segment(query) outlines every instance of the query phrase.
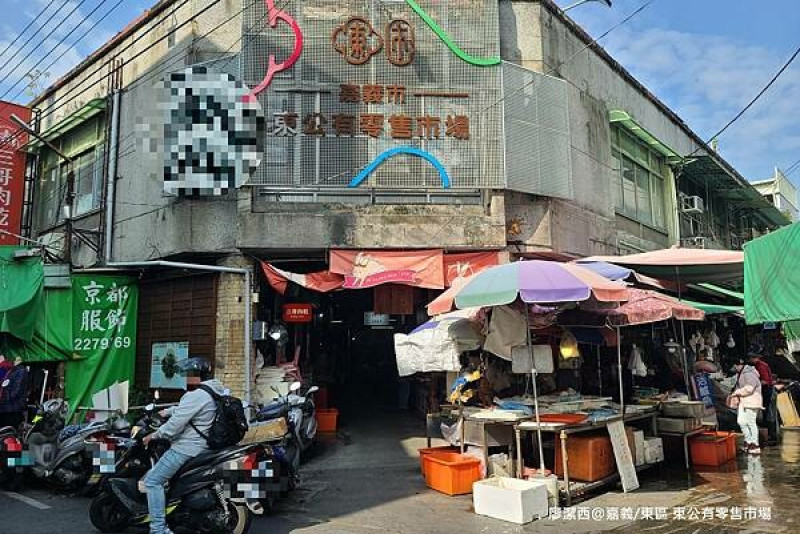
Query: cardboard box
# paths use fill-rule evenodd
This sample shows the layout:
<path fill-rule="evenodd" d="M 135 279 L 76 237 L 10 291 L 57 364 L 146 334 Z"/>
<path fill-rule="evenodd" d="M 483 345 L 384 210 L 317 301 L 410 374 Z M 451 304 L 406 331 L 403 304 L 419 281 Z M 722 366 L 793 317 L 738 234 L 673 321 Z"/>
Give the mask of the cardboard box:
<path fill-rule="evenodd" d="M 645 457 L 645 440 L 644 431 L 638 430 L 633 432 L 635 446 L 634 463 L 636 467 L 646 464 Z"/>
<path fill-rule="evenodd" d="M 523 480 L 512 478 L 496 477 L 474 482 L 473 487 L 473 501 L 475 513 L 493 518 L 518 524 L 525 524 L 549 514 L 548 492 L 545 482 L 540 482 Z"/>
<path fill-rule="evenodd" d="M 657 420 L 657 425 L 659 433 L 663 432 L 674 433 L 683 433 L 691 431 L 701 427 L 702 425 L 702 420 L 698 418 L 675 418 L 659 417 Z"/>
<path fill-rule="evenodd" d="M 661 438 L 646 438 L 644 441 L 644 455 L 646 464 L 651 464 L 665 461 L 664 460 L 664 455 L 663 442 Z"/>

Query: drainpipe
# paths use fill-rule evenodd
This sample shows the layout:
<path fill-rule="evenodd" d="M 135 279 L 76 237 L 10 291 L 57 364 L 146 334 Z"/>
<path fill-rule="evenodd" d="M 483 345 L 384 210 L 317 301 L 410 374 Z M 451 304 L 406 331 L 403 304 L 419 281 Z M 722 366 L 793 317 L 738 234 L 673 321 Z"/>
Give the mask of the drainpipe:
<path fill-rule="evenodd" d="M 114 216 L 115 208 L 115 187 L 117 176 L 118 159 L 119 145 L 118 141 L 119 133 L 120 111 L 120 100 L 121 92 L 115 89 L 112 96 L 112 111 L 108 167 L 106 190 L 106 200 L 104 250 L 104 263 L 108 264 L 112 261 Z"/>
<path fill-rule="evenodd" d="M 251 314 L 252 295 L 251 290 L 251 273 L 249 269 L 176 262 L 155 260 L 157 261 L 129 262 L 108 262 L 107 267 L 128 269 L 139 268 L 162 267 L 244 275 L 244 287 L 243 294 L 245 307 L 244 312 L 244 336 L 245 358 L 245 400 L 252 405 L 251 362 L 252 357 Z"/>

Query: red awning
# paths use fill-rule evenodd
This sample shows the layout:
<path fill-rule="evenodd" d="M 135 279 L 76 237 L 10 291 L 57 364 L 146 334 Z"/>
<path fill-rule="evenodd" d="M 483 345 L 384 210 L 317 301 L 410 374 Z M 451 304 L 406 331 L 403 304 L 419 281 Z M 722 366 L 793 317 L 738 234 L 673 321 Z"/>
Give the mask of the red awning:
<path fill-rule="evenodd" d="M 333 291 L 342 287 L 344 283 L 344 277 L 327 271 L 323 271 L 307 274 L 299 274 L 293 273 L 279 269 L 266 262 L 261 262 L 262 269 L 268 282 L 273 289 L 280 294 L 285 294 L 289 282 L 292 282 L 312 291 L 323 292 L 328 292 Z"/>
<path fill-rule="evenodd" d="M 330 271 L 344 276 L 343 288 L 350 289 L 368 288 L 383 284 L 390 283 L 435 289 L 444 289 L 444 255 L 442 250 L 392 251 L 331 250 L 330 255 Z"/>

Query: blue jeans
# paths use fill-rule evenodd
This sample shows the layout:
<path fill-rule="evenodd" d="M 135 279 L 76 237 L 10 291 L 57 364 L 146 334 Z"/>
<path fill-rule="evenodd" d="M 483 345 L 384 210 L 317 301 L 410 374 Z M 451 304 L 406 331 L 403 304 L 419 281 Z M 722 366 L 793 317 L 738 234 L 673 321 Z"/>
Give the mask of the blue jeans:
<path fill-rule="evenodd" d="M 173 450 L 169 449 L 145 476 L 143 480 L 147 493 L 148 506 L 150 518 L 150 534 L 163 534 L 167 532 L 165 513 L 166 502 L 165 491 L 165 485 L 174 475 L 191 457 Z"/>

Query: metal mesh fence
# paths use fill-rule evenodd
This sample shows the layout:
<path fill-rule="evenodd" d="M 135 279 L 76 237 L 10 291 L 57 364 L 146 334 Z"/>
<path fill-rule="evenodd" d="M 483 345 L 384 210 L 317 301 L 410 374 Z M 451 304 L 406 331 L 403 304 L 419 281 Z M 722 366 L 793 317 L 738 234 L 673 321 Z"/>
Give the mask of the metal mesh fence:
<path fill-rule="evenodd" d="M 476 66 L 458 57 L 403 0 L 291 0 L 275 2 L 298 22 L 304 37 L 304 51 L 295 66 L 277 75 L 269 88 L 258 96 L 268 121 L 264 159 L 249 184 L 279 188 L 345 188 L 357 173 L 390 148 L 411 147 L 428 152 L 443 164 L 455 189 L 504 188 L 501 105 L 492 105 L 502 96 L 500 66 Z M 419 0 L 420 6 L 465 53 L 481 58 L 500 57 L 498 3 L 473 0 Z M 244 12 L 241 69 L 245 84 L 255 88 L 264 78 L 271 53 L 280 62 L 291 55 L 295 37 L 286 24 L 269 27 L 264 3 L 259 2 Z M 442 181 L 434 166 L 420 157 L 402 154 L 387 160 L 371 174 L 363 186 L 387 189 L 441 188 Z M 371 26 L 363 43 L 368 53 L 373 52 L 382 38 L 383 48 L 359 66 L 347 62 L 344 56 L 354 57 L 350 26 L 334 34 L 353 17 L 361 17 Z M 407 66 L 397 66 L 388 59 L 397 55 L 396 35 L 387 25 L 398 20 L 406 21 L 405 30 L 414 32 L 414 58 Z M 398 126 L 411 120 L 412 138 L 397 138 L 391 116 L 401 116 Z M 342 102 L 342 85 L 356 86 L 362 98 L 357 102 Z M 382 86 L 383 95 L 379 104 L 376 98 L 366 98 L 365 86 Z M 469 139 L 464 139 L 464 129 L 447 128 L 454 125 L 457 117 L 465 117 L 469 124 Z M 392 85 L 405 89 L 402 103 L 390 97 Z M 382 127 L 371 135 L 364 130 L 364 115 L 372 116 L 372 128 Z M 323 128 L 325 135 L 306 133 L 307 125 Z M 319 113 L 322 119 L 308 117 Z"/>
<path fill-rule="evenodd" d="M 567 85 L 565 81 L 535 72 L 504 61 L 502 69 L 503 79 L 506 148 L 506 162 L 508 189 L 557 198 L 572 199 L 574 194 L 571 168 L 568 100 Z"/>

